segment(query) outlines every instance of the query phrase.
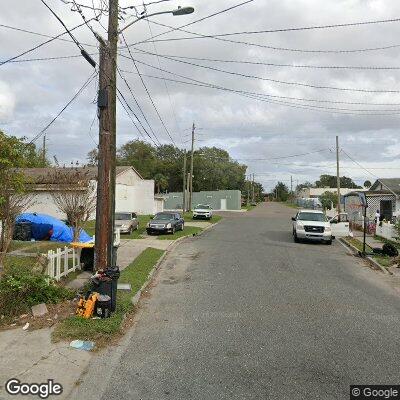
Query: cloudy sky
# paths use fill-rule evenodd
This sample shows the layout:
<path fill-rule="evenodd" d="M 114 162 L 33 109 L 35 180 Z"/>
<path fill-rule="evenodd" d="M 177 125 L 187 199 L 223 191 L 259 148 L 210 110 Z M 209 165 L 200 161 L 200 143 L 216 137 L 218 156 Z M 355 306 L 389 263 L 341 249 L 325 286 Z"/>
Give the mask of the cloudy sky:
<path fill-rule="evenodd" d="M 400 173 L 399 155 L 400 71 L 381 67 L 400 68 L 400 21 L 321 29 L 254 33 L 260 31 L 394 19 L 400 18 L 400 2 L 383 0 L 253 0 L 227 11 L 241 0 L 187 0 L 183 2 L 172 0 L 146 6 L 148 13 L 173 9 L 179 6 L 193 6 L 196 11 L 192 15 L 176 17 L 167 14 L 141 21 L 126 30 L 125 37 L 137 66 L 167 129 L 161 124 L 121 37 L 118 64 L 151 126 L 151 132 L 123 79 L 118 79 L 118 87 L 149 133 L 154 132 L 160 143 L 170 143 L 169 132 L 177 145 L 188 148 L 192 121 L 198 128 L 196 146 L 217 146 L 227 149 L 234 158 L 248 165 L 248 174 L 254 173 L 267 190 L 273 187 L 278 179 L 288 184 L 292 175 L 294 182 L 313 181 L 322 173 L 335 174 L 335 136 L 339 135 L 341 151 L 342 173 L 360 182 L 381 177 L 398 177 Z M 79 55 L 79 48 L 66 35 L 18 58 L 0 66 L 0 128 L 9 134 L 34 138 L 58 113 L 92 74 L 94 69 Z M 87 152 L 96 146 L 98 133 L 96 113 L 96 78 L 87 87 L 46 132 L 49 156 L 55 155 L 60 162 L 85 161 Z M 5 61 L 48 40 L 44 35 L 55 36 L 63 32 L 63 27 L 40 1 L 2 0 L 0 18 L 0 60 Z M 119 105 L 117 125 L 118 144 L 144 136 L 149 140 L 142 128 L 139 133 L 123 108 Z M 60 0 L 45 0 L 70 29 L 82 23 L 81 17 L 71 4 L 67 5 Z M 86 25 L 72 31 L 77 40 L 97 60 L 97 42 Z M 100 22 L 91 22 L 92 29 L 104 36 L 107 21 L 104 15 Z M 133 19 L 134 9 L 126 9 L 121 27 Z M 82 11 L 88 20 L 94 16 L 93 10 L 83 7 Z M 141 4 L 120 0 L 121 7 Z M 101 8 L 102 0 L 93 0 L 96 8 Z M 92 5 L 92 0 L 80 0 L 82 5 Z M 239 33 L 234 35 L 207 37 L 227 33 Z M 158 24 L 187 30 L 182 32 Z"/>

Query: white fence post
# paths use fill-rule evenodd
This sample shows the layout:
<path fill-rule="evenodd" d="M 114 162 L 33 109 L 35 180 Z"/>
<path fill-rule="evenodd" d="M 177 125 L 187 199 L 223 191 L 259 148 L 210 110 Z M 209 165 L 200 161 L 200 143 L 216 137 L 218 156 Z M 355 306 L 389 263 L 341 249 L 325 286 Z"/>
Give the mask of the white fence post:
<path fill-rule="evenodd" d="M 47 254 L 48 263 L 47 270 L 47 275 L 54 279 L 58 281 L 64 276 L 68 275 L 69 273 L 81 268 L 80 261 L 80 252 L 75 250 L 75 248 L 68 248 L 66 245 L 63 250 L 61 248 L 57 248 L 56 251 L 50 249 Z M 72 257 L 72 266 L 69 265 L 69 261 Z"/>

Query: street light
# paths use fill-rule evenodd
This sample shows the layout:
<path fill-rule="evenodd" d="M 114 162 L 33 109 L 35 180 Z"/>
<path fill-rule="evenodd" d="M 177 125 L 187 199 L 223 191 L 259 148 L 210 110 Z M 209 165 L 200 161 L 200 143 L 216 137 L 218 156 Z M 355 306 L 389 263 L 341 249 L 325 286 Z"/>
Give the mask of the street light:
<path fill-rule="evenodd" d="M 135 23 L 143 19 L 157 15 L 166 14 L 171 14 L 174 16 L 178 16 L 190 14 L 194 12 L 194 8 L 192 7 L 178 7 L 177 9 L 173 10 L 157 12 L 149 14 L 145 14 L 135 20 L 131 22 L 123 28 L 118 31 L 118 34 L 120 34 L 129 27 Z"/>

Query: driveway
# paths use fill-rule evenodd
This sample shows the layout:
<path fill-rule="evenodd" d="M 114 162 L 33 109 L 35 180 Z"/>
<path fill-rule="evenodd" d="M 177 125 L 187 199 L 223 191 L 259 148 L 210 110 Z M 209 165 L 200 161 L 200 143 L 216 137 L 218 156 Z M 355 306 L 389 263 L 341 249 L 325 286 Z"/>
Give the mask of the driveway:
<path fill-rule="evenodd" d="M 290 218 L 295 211 L 279 204 L 263 204 L 251 212 L 231 215 L 200 237 L 189 239 L 179 245 L 164 263 L 149 296 L 145 296 L 135 325 L 120 345 L 98 356 L 74 394 L 73 399 L 133 400 L 176 399 L 336 399 L 341 400 L 349 398 L 349 384 L 398 383 L 400 364 L 398 349 L 400 304 L 398 295 L 384 280 L 380 274 L 360 264 L 337 242 L 331 246 L 314 244 L 293 244 Z"/>

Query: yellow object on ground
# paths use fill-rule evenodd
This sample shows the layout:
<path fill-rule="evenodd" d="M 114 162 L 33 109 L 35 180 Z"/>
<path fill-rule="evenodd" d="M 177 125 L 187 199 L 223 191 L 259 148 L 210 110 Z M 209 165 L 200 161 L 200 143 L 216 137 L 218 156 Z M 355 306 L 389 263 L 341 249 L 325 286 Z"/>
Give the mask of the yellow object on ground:
<path fill-rule="evenodd" d="M 89 298 L 86 301 L 82 296 L 80 299 L 78 303 L 78 307 L 76 311 L 76 314 L 84 318 L 91 318 L 93 314 L 98 297 L 98 293 L 94 292 L 94 293 L 90 294 Z"/>
<path fill-rule="evenodd" d="M 74 242 L 70 243 L 71 247 L 78 248 L 93 248 L 94 246 L 94 242 L 88 242 L 84 243 L 80 242 Z"/>

